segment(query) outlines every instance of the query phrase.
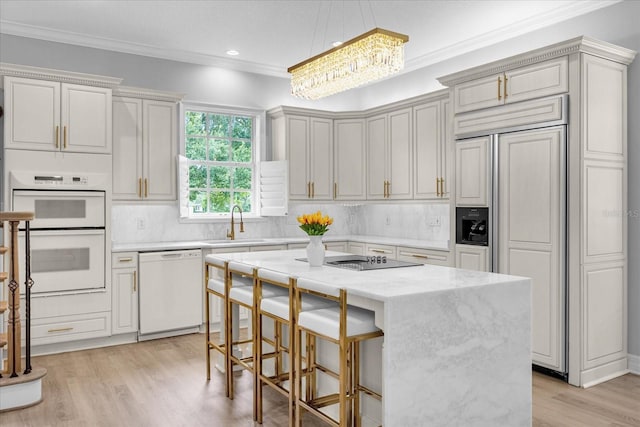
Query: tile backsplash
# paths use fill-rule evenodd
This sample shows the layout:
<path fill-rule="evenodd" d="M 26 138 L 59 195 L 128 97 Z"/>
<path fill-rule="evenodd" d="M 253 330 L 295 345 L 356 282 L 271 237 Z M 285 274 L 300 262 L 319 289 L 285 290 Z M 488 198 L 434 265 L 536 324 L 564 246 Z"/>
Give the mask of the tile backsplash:
<path fill-rule="evenodd" d="M 335 219 L 327 235 L 365 235 L 417 239 L 428 241 L 446 242 L 449 238 L 449 205 L 445 203 L 439 204 L 422 203 L 400 204 L 370 204 L 356 205 L 291 203 L 289 209 L 289 215 L 285 217 L 272 217 L 245 221 L 245 231 L 241 238 L 304 237 L 304 233 L 298 227 L 296 217 L 304 213 L 311 213 L 319 210 Z M 229 225 L 229 221 L 206 223 L 179 221 L 178 205 L 113 204 L 112 209 L 112 241 L 121 244 L 126 243 L 212 240 L 225 239 Z"/>

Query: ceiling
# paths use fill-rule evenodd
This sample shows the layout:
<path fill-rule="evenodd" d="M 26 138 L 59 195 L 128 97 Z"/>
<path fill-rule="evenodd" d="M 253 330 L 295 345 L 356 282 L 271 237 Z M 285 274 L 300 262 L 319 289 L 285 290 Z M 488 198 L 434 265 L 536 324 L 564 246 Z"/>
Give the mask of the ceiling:
<path fill-rule="evenodd" d="M 464 1 L 379 1 L 375 0 L 295 1 L 247 1 L 95 0 L 0 0 L 0 34 L 9 34 L 186 62 L 218 66 L 286 78 L 288 67 L 330 48 L 333 41 L 350 39 L 376 26 L 409 35 L 409 42 L 405 45 L 406 71 L 422 67 L 550 25 L 616 3 L 620 0 Z M 232 57 L 225 53 L 231 49 L 239 51 L 239 55 Z"/>

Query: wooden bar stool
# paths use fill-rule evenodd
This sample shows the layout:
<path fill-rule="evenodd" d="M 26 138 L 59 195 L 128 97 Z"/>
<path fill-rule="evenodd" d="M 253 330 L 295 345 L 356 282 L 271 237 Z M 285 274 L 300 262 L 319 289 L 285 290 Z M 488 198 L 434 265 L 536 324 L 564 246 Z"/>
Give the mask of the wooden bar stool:
<path fill-rule="evenodd" d="M 268 385 L 287 397 L 289 406 L 289 425 L 293 426 L 295 422 L 294 363 L 294 339 L 295 309 L 294 286 L 295 280 L 284 274 L 265 269 L 259 269 L 257 275 L 258 309 L 256 319 L 256 355 L 257 379 L 256 383 L 257 409 L 258 413 L 257 418 L 258 423 L 262 423 L 263 404 L 262 395 L 262 387 L 264 383 Z M 303 310 L 308 310 L 325 308 L 334 303 L 330 301 L 305 294 L 301 300 Z M 265 337 L 263 328 L 264 324 L 263 316 L 273 320 L 273 339 Z M 273 297 L 269 297 L 263 290 L 269 286 L 275 286 L 286 290 L 287 294 Z M 273 361 L 272 372 L 266 373 L 264 363 L 267 359 Z M 271 346 L 271 351 L 264 353 L 263 344 Z"/>
<path fill-rule="evenodd" d="M 232 313 L 234 304 L 245 308 L 250 312 L 249 335 L 248 339 L 240 339 L 238 333 L 239 325 L 233 326 L 240 321 L 232 316 L 226 316 L 226 331 L 228 338 L 227 345 L 230 350 L 227 354 L 227 371 L 232 373 L 236 365 L 240 366 L 253 374 L 254 379 L 253 396 L 253 416 L 256 421 L 258 414 L 257 407 L 258 403 L 257 390 L 255 386 L 257 382 L 256 357 L 256 324 L 258 297 L 256 282 L 257 278 L 257 269 L 235 262 L 228 262 L 228 284 L 227 313 Z M 265 285 L 261 286 L 261 294 L 265 299 L 283 295 L 288 295 L 288 290 L 278 286 Z M 238 355 L 233 348 L 244 344 L 251 344 L 251 356 Z M 234 392 L 233 376 L 231 373 L 229 385 L 231 399 Z M 245 286 L 247 279 L 253 280 L 251 286 Z M 240 286 L 236 286 L 236 282 L 240 282 Z"/>
<path fill-rule="evenodd" d="M 205 283 L 205 307 L 206 323 L 205 327 L 207 352 L 206 353 L 206 368 L 207 380 L 211 379 L 211 350 L 215 350 L 221 354 L 224 359 L 225 381 L 225 393 L 228 398 L 233 398 L 231 386 L 232 382 L 232 373 L 227 370 L 228 360 L 227 353 L 227 334 L 226 330 L 227 324 L 227 315 L 231 316 L 233 313 L 228 313 L 227 304 L 228 288 L 231 284 L 229 280 L 228 263 L 220 259 L 208 256 L 205 260 L 204 285 Z M 222 337 L 218 340 L 213 340 L 211 336 L 211 308 L 210 295 L 221 299 L 223 312 L 220 318 L 220 329 Z M 245 280 L 238 278 L 234 284 L 236 286 L 253 286 L 253 279 Z"/>
<path fill-rule="evenodd" d="M 381 400 L 381 395 L 362 386 L 359 382 L 360 365 L 359 346 L 361 341 L 383 336 L 383 332 L 375 326 L 374 312 L 360 308 L 347 305 L 347 294 L 345 289 L 339 289 L 308 279 L 300 278 L 294 283 L 296 316 L 295 331 L 295 373 L 296 425 L 301 425 L 303 409 L 334 426 L 360 426 L 360 392 L 364 392 Z M 337 373 L 317 363 L 315 338 L 319 338 L 338 345 L 339 369 Z M 316 397 L 317 374 L 318 370 L 338 379 L 339 384 L 337 393 Z M 306 311 L 300 300 L 306 294 L 338 303 L 330 307 Z M 339 404 L 339 416 L 337 420 L 322 412 L 321 408 Z M 306 367 L 302 366 L 301 333 L 307 334 Z M 303 379 L 305 383 L 305 392 L 302 387 Z"/>

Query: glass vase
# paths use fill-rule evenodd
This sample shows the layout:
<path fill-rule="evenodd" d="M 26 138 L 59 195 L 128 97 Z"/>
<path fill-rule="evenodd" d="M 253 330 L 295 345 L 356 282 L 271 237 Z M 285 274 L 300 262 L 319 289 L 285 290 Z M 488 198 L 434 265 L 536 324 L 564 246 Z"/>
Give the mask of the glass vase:
<path fill-rule="evenodd" d="M 324 261 L 325 255 L 325 249 L 323 243 L 321 234 L 316 236 L 309 236 L 310 241 L 306 248 L 308 262 L 311 267 L 318 267 L 322 266 Z"/>

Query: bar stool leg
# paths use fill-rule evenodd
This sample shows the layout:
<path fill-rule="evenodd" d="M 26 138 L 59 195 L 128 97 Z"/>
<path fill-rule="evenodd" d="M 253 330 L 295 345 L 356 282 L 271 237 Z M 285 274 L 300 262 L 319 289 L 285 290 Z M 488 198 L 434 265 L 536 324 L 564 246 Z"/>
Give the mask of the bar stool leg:
<path fill-rule="evenodd" d="M 210 338 L 210 307 L 209 296 L 207 290 L 209 279 L 209 268 L 205 263 L 204 286 L 205 310 L 205 317 L 206 321 L 205 330 L 206 337 L 205 341 L 206 349 L 206 377 L 208 382 L 211 378 L 211 353 L 210 355 L 211 348 L 209 344 Z"/>
<path fill-rule="evenodd" d="M 359 389 L 360 379 L 360 342 L 357 341 L 352 343 L 353 369 L 352 368 L 353 378 L 352 383 L 350 388 L 353 399 L 353 425 L 356 427 L 361 427 L 360 406 L 360 393 Z"/>

